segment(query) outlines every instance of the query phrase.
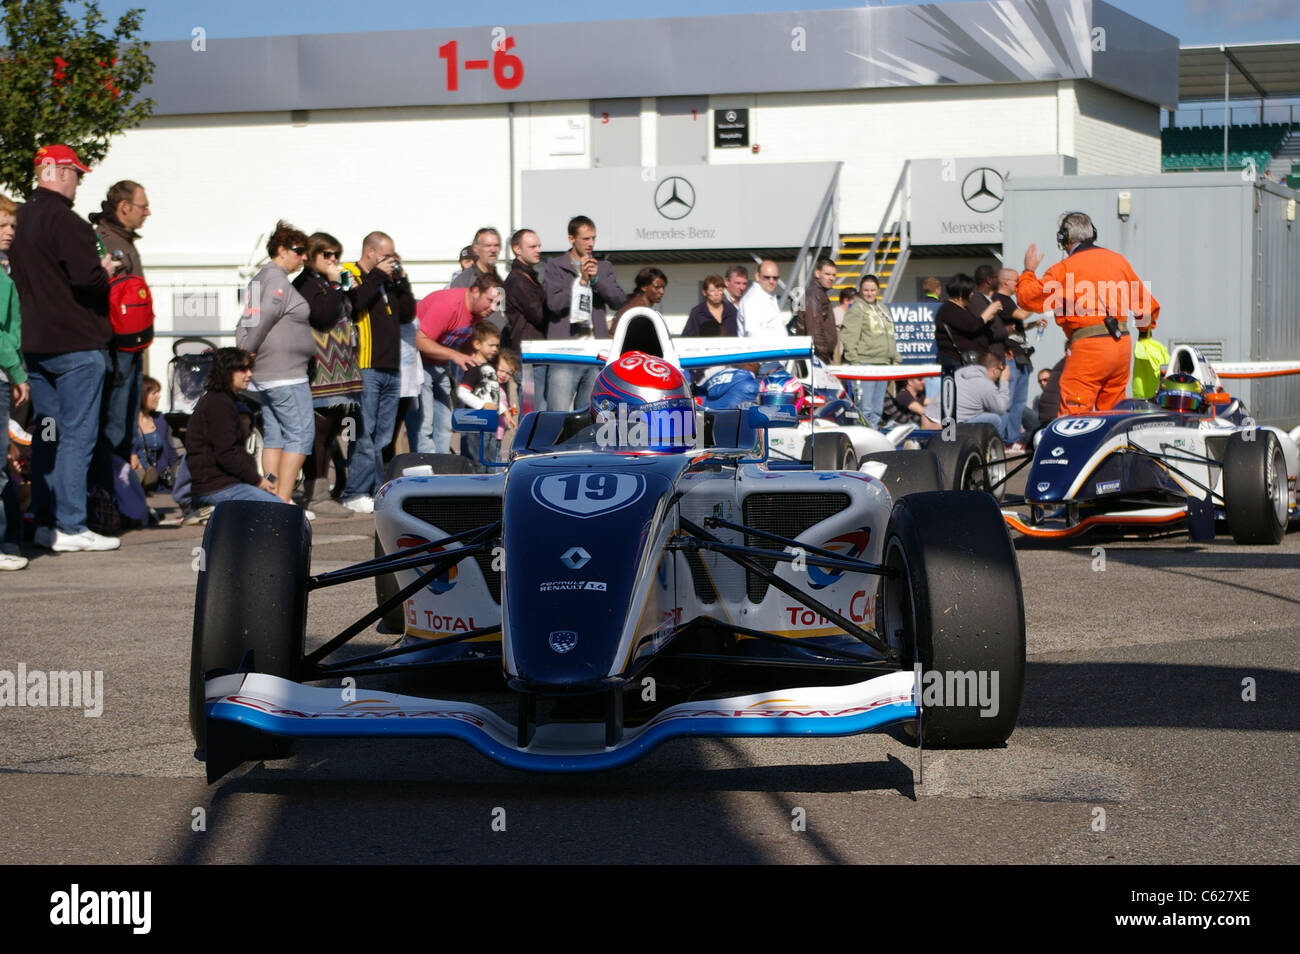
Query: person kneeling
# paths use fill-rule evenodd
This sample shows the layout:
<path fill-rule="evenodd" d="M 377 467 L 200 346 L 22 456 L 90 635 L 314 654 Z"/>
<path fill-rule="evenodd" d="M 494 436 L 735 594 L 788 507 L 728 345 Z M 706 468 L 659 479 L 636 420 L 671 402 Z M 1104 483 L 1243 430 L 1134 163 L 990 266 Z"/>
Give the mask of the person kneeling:
<path fill-rule="evenodd" d="M 252 456 L 248 453 L 240 424 L 240 415 L 236 402 L 237 395 L 247 388 L 252 376 L 253 360 L 246 350 L 228 347 L 216 350 L 203 395 L 198 402 L 188 425 L 186 440 L 187 459 L 192 481 L 192 492 L 197 506 L 210 506 L 231 500 L 248 500 L 284 503 L 273 491 L 273 484 L 259 474 Z"/>
<path fill-rule="evenodd" d="M 997 426 L 1009 408 L 1011 396 L 1008 385 L 1009 371 L 1002 357 L 992 352 L 984 352 L 979 363 L 962 367 L 955 372 L 956 398 L 956 419 L 958 423 L 988 423 Z"/>

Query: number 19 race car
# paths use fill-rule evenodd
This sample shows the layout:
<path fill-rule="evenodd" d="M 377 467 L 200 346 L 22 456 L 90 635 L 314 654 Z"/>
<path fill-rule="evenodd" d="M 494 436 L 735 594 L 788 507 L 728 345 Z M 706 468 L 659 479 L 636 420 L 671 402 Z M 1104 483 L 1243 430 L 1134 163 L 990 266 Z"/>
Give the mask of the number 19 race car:
<path fill-rule="evenodd" d="M 811 470 L 806 464 L 767 460 L 767 431 L 795 420 L 785 407 L 752 406 L 706 413 L 693 402 L 686 370 L 718 364 L 809 357 L 808 338 L 672 340 L 657 312 L 637 308 L 622 316 L 613 342 L 537 342 L 524 360 L 601 367 L 590 409 L 527 414 L 506 462 L 482 473 L 432 474 L 436 460 L 385 483 L 375 498 L 375 524 L 383 555 L 346 569 L 311 573 L 311 529 L 297 506 L 236 502 L 219 505 L 207 526 L 196 597 L 190 691 L 191 726 L 211 781 L 243 762 L 284 755 L 293 739 L 404 736 L 458 738 L 500 764 L 562 773 L 623 765 L 671 738 L 711 736 L 846 736 L 895 726 L 918 743 L 951 747 L 998 747 L 1014 731 L 1024 683 L 1025 625 L 1017 559 L 997 503 L 983 492 L 940 491 L 891 498 L 885 485 L 867 473 Z M 313 590 L 384 576 L 394 580 L 391 593 L 333 638 L 308 642 L 308 596 Z M 342 677 L 398 676 L 432 670 L 465 674 L 486 668 L 500 673 L 492 699 L 440 699 L 366 688 Z M 405 633 L 392 648 L 338 658 L 345 643 L 400 606 Z M 458 429 L 496 432 L 495 411 L 456 411 Z"/>

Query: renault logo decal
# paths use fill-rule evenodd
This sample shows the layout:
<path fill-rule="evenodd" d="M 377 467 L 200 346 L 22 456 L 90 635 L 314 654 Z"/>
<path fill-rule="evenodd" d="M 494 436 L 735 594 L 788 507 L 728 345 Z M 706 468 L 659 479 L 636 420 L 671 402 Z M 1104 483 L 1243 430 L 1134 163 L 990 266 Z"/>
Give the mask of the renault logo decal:
<path fill-rule="evenodd" d="M 1004 201 L 1004 186 L 1002 174 L 989 167 L 978 167 L 967 174 L 962 183 L 961 194 L 964 204 L 973 211 L 979 213 L 989 213 L 998 208 Z"/>
<path fill-rule="evenodd" d="M 654 201 L 656 210 L 667 219 L 674 220 L 683 218 L 692 211 L 696 200 L 694 188 L 687 180 L 679 176 L 670 176 L 660 181 L 656 187 Z"/>

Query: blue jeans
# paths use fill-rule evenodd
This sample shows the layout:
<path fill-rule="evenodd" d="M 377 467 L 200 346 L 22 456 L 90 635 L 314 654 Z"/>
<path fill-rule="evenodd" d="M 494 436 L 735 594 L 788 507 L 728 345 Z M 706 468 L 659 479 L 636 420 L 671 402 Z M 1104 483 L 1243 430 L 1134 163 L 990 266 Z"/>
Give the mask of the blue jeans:
<path fill-rule="evenodd" d="M 6 493 L 9 484 L 8 473 L 7 451 L 9 438 L 8 424 L 12 394 L 12 382 L 0 376 L 0 424 L 4 425 L 3 433 L 0 433 L 0 543 L 10 542 L 7 538 L 7 518 L 6 511 L 11 493 Z"/>
<path fill-rule="evenodd" d="M 111 466 L 110 455 L 116 455 L 124 461 L 129 461 L 140 408 L 140 391 L 142 375 L 143 352 L 109 352 L 108 368 L 105 381 L 105 396 L 101 410 L 102 414 L 99 448 L 97 455 L 100 465 L 109 472 L 107 486 L 111 486 Z"/>
<path fill-rule="evenodd" d="M 1003 418 L 999 415 L 992 412 L 982 412 L 972 417 L 960 422 L 961 423 L 988 423 L 1000 429 Z"/>
<path fill-rule="evenodd" d="M 32 458 L 33 510 L 37 526 L 53 526 L 63 533 L 76 534 L 86 531 L 87 480 L 98 436 L 105 377 L 109 364 L 108 349 L 54 354 L 26 354 L 34 413 Z"/>
<path fill-rule="evenodd" d="M 255 501 L 284 503 L 279 497 L 257 486 L 240 482 L 207 495 L 203 495 L 198 498 L 199 505 L 214 505 L 229 501 Z"/>
<path fill-rule="evenodd" d="M 1022 431 L 1022 412 L 1027 400 L 1030 372 L 1021 369 L 1014 359 L 1008 356 L 1008 366 L 1010 373 L 1009 382 L 1011 401 L 1008 411 L 1003 417 L 999 425 L 999 433 L 1005 443 L 1013 443 L 1020 439 Z"/>
<path fill-rule="evenodd" d="M 884 401 L 887 391 L 888 381 L 860 381 L 856 382 L 857 397 L 857 406 L 872 427 L 879 427 L 882 419 Z"/>
<path fill-rule="evenodd" d="M 453 392 L 456 385 L 452 368 L 449 364 L 438 365 L 424 364 L 422 368 L 422 386 L 419 401 L 420 425 L 415 435 L 411 435 L 408 423 L 408 439 L 414 452 L 445 454 L 450 452 L 452 429 Z"/>
<path fill-rule="evenodd" d="M 400 372 L 374 369 L 361 369 L 363 387 L 360 399 L 361 413 L 355 438 L 349 445 L 347 479 L 343 495 L 344 500 L 362 496 L 372 496 L 381 484 L 382 478 L 380 453 L 390 436 L 394 427 L 400 394 Z"/>
<path fill-rule="evenodd" d="M 587 410 L 590 405 L 593 388 L 600 369 L 586 366 L 557 364 L 550 366 L 545 378 L 545 406 L 547 410 L 556 411 Z"/>

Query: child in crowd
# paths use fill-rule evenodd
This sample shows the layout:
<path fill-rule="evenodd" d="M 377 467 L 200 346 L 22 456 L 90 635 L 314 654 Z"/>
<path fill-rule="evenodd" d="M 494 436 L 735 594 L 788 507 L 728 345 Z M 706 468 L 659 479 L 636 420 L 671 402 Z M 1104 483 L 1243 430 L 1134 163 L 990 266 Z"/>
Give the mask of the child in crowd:
<path fill-rule="evenodd" d="M 466 343 L 466 350 L 478 357 L 482 363 L 466 371 L 457 391 L 460 404 L 468 408 L 500 410 L 503 406 L 502 389 L 497 374 L 495 363 L 500 347 L 500 331 L 487 321 L 478 321 L 473 324 L 470 340 Z M 461 434 L 461 453 L 478 464 L 478 440 L 475 434 Z M 496 461 L 500 446 L 497 434 L 484 435 L 483 446 L 483 460 Z"/>
<path fill-rule="evenodd" d="M 517 427 L 519 419 L 518 408 L 510 404 L 510 385 L 512 381 L 519 382 L 521 374 L 522 360 L 519 352 L 511 348 L 502 348 L 495 363 L 501 398 L 499 423 L 497 435 L 498 442 L 503 442 L 507 434 Z"/>

